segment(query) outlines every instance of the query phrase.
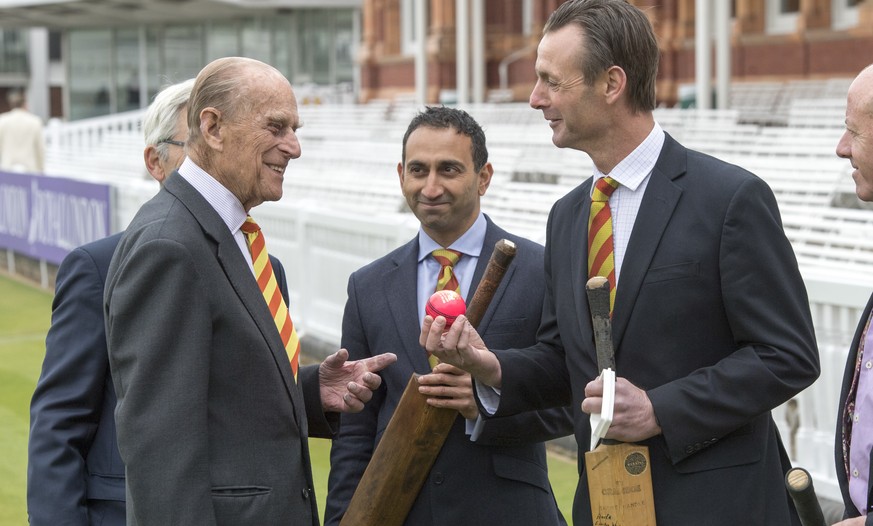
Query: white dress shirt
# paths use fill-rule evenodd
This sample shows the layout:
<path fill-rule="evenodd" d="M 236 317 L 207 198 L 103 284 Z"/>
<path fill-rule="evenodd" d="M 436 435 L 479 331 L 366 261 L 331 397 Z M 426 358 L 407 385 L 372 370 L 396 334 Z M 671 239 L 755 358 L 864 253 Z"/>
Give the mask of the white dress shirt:
<path fill-rule="evenodd" d="M 612 215 L 616 289 L 620 287 L 619 280 L 620 270 L 643 197 L 652 172 L 663 147 L 666 135 L 660 125 L 656 122 L 647 137 L 625 158 L 617 164 L 609 174 L 604 174 L 595 168 L 591 188 L 591 196 L 597 180 L 608 175 L 620 183 L 618 187 L 609 199 L 610 210 Z M 494 414 L 499 406 L 500 390 L 476 383 L 476 389 L 483 407 L 490 414 Z"/>
<path fill-rule="evenodd" d="M 181 176 L 196 189 L 216 211 L 225 223 L 230 231 L 251 271 L 254 276 L 254 270 L 250 252 L 244 234 L 240 229 L 248 214 L 237 197 L 213 177 L 206 172 L 189 158 L 187 156 L 177 171 Z"/>

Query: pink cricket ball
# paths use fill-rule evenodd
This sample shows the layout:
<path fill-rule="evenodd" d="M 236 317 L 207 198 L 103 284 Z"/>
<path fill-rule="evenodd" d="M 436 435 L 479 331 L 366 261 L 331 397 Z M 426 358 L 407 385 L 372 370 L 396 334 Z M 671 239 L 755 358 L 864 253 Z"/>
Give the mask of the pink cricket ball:
<path fill-rule="evenodd" d="M 446 320 L 445 330 L 448 330 L 459 315 L 465 314 L 466 310 L 466 306 L 462 297 L 456 292 L 452 290 L 443 290 L 435 292 L 428 300 L 425 309 L 426 314 L 434 318 L 438 316 L 443 316 Z"/>

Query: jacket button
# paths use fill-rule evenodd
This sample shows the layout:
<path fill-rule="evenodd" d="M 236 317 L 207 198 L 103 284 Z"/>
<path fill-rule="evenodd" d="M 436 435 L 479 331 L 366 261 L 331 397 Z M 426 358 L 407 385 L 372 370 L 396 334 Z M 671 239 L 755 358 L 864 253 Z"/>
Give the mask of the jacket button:
<path fill-rule="evenodd" d="M 309 496 L 309 489 L 305 488 L 301 490 L 303 500 L 308 500 Z"/>
<path fill-rule="evenodd" d="M 433 477 L 433 482 L 435 485 L 439 485 L 443 483 L 444 481 L 444 477 L 442 473 L 436 472 Z"/>

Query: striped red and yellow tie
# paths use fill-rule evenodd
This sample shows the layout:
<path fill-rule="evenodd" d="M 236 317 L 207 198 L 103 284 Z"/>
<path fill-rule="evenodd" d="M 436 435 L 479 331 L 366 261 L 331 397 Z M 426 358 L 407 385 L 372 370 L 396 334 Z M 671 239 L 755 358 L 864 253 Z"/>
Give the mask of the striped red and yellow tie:
<path fill-rule="evenodd" d="M 246 220 L 240 228 L 245 235 L 247 243 L 251 253 L 255 276 L 278 330 L 290 361 L 293 375 L 296 382 L 297 376 L 300 347 L 299 339 L 290 317 L 289 312 L 282 295 L 272 268 L 265 245 L 264 237 L 259 226 L 251 217 L 247 216 Z"/>
<path fill-rule="evenodd" d="M 606 277 L 610 285 L 610 315 L 613 309 L 616 291 L 613 233 L 613 226 L 611 212 L 608 202 L 610 197 L 620 184 L 610 177 L 603 177 L 596 182 L 593 193 L 588 228 L 588 278 L 596 276 Z"/>
<path fill-rule="evenodd" d="M 461 253 L 457 251 L 448 249 L 437 249 L 430 254 L 439 262 L 441 266 L 435 291 L 446 290 L 453 290 L 460 294 L 460 286 L 457 278 L 454 273 L 453 268 L 459 261 Z"/>
<path fill-rule="evenodd" d="M 449 249 L 435 249 L 431 254 L 441 266 L 435 291 L 448 290 L 452 290 L 460 294 L 460 284 L 454 272 L 454 267 L 460 259 L 461 253 L 457 251 Z M 438 358 L 432 355 L 428 355 L 428 361 L 432 368 L 436 366 L 439 362 Z"/>

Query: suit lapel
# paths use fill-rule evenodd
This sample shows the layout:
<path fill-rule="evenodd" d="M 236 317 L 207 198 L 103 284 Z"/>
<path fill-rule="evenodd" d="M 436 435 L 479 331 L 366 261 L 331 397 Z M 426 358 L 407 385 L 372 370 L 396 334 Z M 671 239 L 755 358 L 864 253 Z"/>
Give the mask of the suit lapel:
<path fill-rule="evenodd" d="M 674 184 L 673 180 L 686 172 L 686 150 L 667 134 L 663 148 L 646 188 L 622 264 L 615 302 L 615 309 L 613 315 L 613 333 L 614 347 L 618 350 L 647 270 L 682 193 L 681 188 Z"/>
<path fill-rule="evenodd" d="M 165 181 L 165 187 L 185 205 L 200 224 L 206 235 L 212 239 L 216 246 L 216 257 L 228 280 L 263 336 L 276 363 L 286 389 L 293 402 L 295 417 L 300 425 L 305 417 L 296 407 L 304 408 L 301 395 L 293 379 L 289 360 L 274 321 L 257 283 L 237 244 L 223 220 L 199 192 L 180 176 L 175 173 Z"/>
<path fill-rule="evenodd" d="M 579 200 L 572 205 L 570 246 L 565 249 L 569 251 L 571 268 L 578 270 L 572 273 L 572 289 L 575 295 L 576 308 L 579 315 L 580 330 L 584 341 L 593 341 L 593 331 L 588 302 L 586 288 L 588 277 L 588 246 L 588 221 L 591 206 L 590 191 L 592 181 L 590 177 L 586 182 L 582 184 L 577 195 Z"/>
<path fill-rule="evenodd" d="M 416 237 L 397 251 L 391 261 L 391 266 L 385 270 L 383 277 L 384 287 L 388 307 L 400 338 L 400 342 L 416 342 L 415 344 L 393 352 L 405 352 L 415 372 L 425 374 L 430 371 L 426 353 L 418 344 L 422 319 L 418 320 L 417 288 L 418 242 Z"/>

